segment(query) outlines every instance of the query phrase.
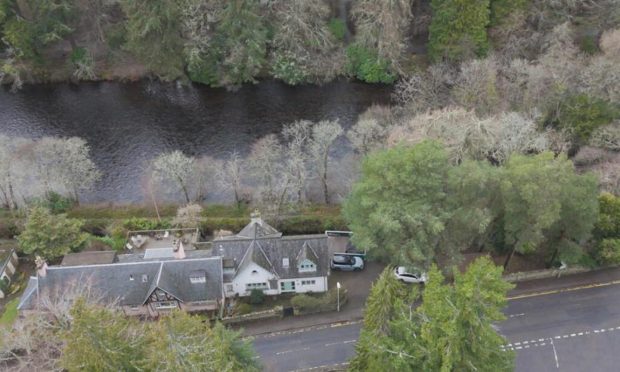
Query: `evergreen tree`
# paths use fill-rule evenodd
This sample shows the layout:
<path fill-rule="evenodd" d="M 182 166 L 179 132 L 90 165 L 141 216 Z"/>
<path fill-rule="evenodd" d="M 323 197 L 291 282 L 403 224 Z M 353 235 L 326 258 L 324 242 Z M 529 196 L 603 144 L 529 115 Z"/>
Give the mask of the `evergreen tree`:
<path fill-rule="evenodd" d="M 126 25 L 127 35 L 127 41 L 125 47 L 132 52 L 157 75 L 164 80 L 173 80 L 183 76 L 183 64 L 182 53 L 183 41 L 181 37 L 181 18 L 179 2 L 172 0 L 122 0 L 121 5 L 127 17 Z"/>
<path fill-rule="evenodd" d="M 259 371 L 250 344 L 241 340 L 238 333 L 228 330 L 219 324 L 211 328 L 208 323 L 198 316 L 190 315 L 182 311 L 177 311 L 150 325 L 148 341 L 149 369 L 163 371 Z"/>
<path fill-rule="evenodd" d="M 486 29 L 490 21 L 490 0 L 431 0 L 432 15 L 429 31 L 429 54 L 432 60 L 439 61 L 443 59 L 454 60 L 459 60 L 476 55 L 480 56 L 485 55 L 489 48 Z"/>
<path fill-rule="evenodd" d="M 60 257 L 68 253 L 73 250 L 78 250 L 86 243 L 88 235 L 80 231 L 84 221 L 80 220 L 67 218 L 65 214 L 53 215 L 45 208 L 38 206 L 33 208 L 29 211 L 27 220 L 23 231 L 17 238 L 21 249 L 23 253 L 38 255 L 48 260 Z"/>
<path fill-rule="evenodd" d="M 122 314 L 100 307 L 87 306 L 83 299 L 78 299 L 71 311 L 73 320 L 70 328 L 64 335 L 65 345 L 61 361 L 62 366 L 69 371 L 138 371 L 143 370 L 145 364 L 146 356 L 144 352 L 145 342 L 143 326 L 135 320 L 126 317 Z"/>
<path fill-rule="evenodd" d="M 433 265 L 428 274 L 428 281 L 423 294 L 423 303 L 413 311 L 407 309 L 399 298 L 388 293 L 385 297 L 369 295 L 369 303 L 382 300 L 387 303 L 381 306 L 384 310 L 381 315 L 388 317 L 384 320 L 390 324 L 383 334 L 372 334 L 372 323 L 367 327 L 366 318 L 355 357 L 351 363 L 351 370 L 358 371 L 391 370 L 406 371 L 509 371 L 513 369 L 514 353 L 500 348 L 507 341 L 492 328 L 493 323 L 505 319 L 502 310 L 506 303 L 506 293 L 512 286 L 501 278 L 502 267 L 496 267 L 488 258 L 484 257 L 471 263 L 466 273 L 462 274 L 455 270 L 455 285 L 445 284 L 443 274 Z"/>

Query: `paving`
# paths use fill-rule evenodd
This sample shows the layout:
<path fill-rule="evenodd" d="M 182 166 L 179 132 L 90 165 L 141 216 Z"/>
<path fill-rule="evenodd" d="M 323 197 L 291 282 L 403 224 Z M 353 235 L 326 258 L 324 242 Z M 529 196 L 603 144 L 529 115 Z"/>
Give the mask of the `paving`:
<path fill-rule="evenodd" d="M 508 320 L 498 325 L 498 330 L 509 339 L 503 348 L 516 351 L 516 371 L 586 371 L 591 372 L 620 370 L 620 314 L 620 269 L 610 269 L 571 276 L 538 280 L 519 284 L 509 295 L 510 300 L 505 312 Z M 323 370 L 342 368 L 350 357 L 354 355 L 354 347 L 361 328 L 361 321 L 354 319 L 347 322 L 343 320 L 333 324 L 306 325 L 302 328 L 282 330 L 275 333 L 263 333 L 255 337 L 254 344 L 266 371 Z"/>

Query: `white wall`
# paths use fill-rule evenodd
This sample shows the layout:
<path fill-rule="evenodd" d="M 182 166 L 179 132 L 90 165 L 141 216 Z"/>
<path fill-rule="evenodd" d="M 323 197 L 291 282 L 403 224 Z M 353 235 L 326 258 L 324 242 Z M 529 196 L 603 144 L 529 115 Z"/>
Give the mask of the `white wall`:
<path fill-rule="evenodd" d="M 327 277 L 307 277 L 309 278 L 297 279 L 283 279 L 278 281 L 278 288 L 280 288 L 280 282 L 288 282 L 294 280 L 295 282 L 295 293 L 315 292 L 315 293 L 327 291 L 328 284 L 327 283 Z M 315 283 L 314 285 L 307 285 L 309 284 L 302 285 L 302 281 L 306 282 L 314 279 Z M 292 293 L 291 291 L 287 293 Z"/>
<path fill-rule="evenodd" d="M 269 284 L 269 279 L 275 279 L 275 276 L 270 272 L 253 262 L 250 262 L 247 266 L 240 271 L 233 280 L 233 292 L 241 296 L 245 296 L 249 295 L 249 291 L 246 292 L 246 283 L 259 283 L 263 282 Z M 279 290 L 265 290 L 264 293 L 270 295 L 278 294 Z M 229 291 L 226 296 L 230 296 Z M 252 272 L 256 270 L 256 274 Z"/>

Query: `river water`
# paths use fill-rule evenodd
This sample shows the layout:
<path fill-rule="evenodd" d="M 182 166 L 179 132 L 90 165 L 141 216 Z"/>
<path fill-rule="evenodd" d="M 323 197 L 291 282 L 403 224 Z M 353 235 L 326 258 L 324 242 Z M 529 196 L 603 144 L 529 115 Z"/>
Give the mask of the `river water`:
<path fill-rule="evenodd" d="M 283 125 L 301 119 L 316 121 L 324 119 L 339 119 L 344 128 L 348 128 L 366 108 L 374 103 L 384 104 L 389 102 L 390 87 L 341 81 L 319 86 L 307 86 L 293 87 L 273 81 L 244 86 L 235 92 L 201 86 L 181 86 L 148 81 L 133 83 L 103 82 L 99 83 L 59 84 L 27 86 L 15 94 L 0 87 L 0 133 L 12 136 L 39 138 L 43 136 L 83 137 L 91 147 L 91 156 L 104 175 L 93 191 L 82 196 L 85 202 L 141 202 L 145 192 L 140 183 L 149 161 L 160 153 L 178 149 L 189 155 L 207 155 L 222 157 L 234 150 L 246 155 L 253 141 L 267 134 L 279 133 Z"/>

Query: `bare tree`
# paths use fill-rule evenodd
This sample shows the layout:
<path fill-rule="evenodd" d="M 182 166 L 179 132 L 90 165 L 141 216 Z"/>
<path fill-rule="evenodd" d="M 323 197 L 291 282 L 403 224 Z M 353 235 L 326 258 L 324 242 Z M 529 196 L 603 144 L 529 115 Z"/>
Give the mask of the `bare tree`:
<path fill-rule="evenodd" d="M 273 200 L 276 199 L 275 195 L 277 194 L 278 184 L 277 180 L 282 177 L 282 164 L 283 148 L 276 136 L 272 134 L 260 139 L 253 144 L 248 159 L 249 172 L 258 181 L 261 197 L 261 199 Z"/>
<path fill-rule="evenodd" d="M 312 122 L 305 120 L 300 120 L 288 125 L 284 127 L 283 134 L 287 142 L 284 152 L 285 164 L 284 172 L 286 179 L 290 180 L 298 203 L 301 203 L 305 197 L 306 185 L 308 177 L 308 166 L 309 146 L 312 133 Z"/>
<path fill-rule="evenodd" d="M 18 204 L 16 196 L 16 187 L 19 187 L 18 182 L 18 166 L 20 149 L 27 146 L 32 141 L 22 138 L 12 138 L 2 135 L 0 137 L 0 194 L 6 208 L 13 209 L 17 208 Z"/>
<path fill-rule="evenodd" d="M 335 141 L 344 131 L 338 121 L 331 121 L 325 120 L 315 124 L 312 128 L 312 137 L 310 141 L 310 153 L 319 178 L 322 186 L 324 201 L 325 203 L 329 203 L 328 171 L 330 152 Z"/>
<path fill-rule="evenodd" d="M 414 73 L 411 77 L 402 80 L 397 83 L 392 97 L 408 112 L 414 113 L 441 108 L 446 106 L 451 102 L 450 91 L 455 82 L 457 74 L 456 70 L 452 65 L 445 63 L 438 63 L 430 66 L 425 72 Z"/>
<path fill-rule="evenodd" d="M 182 192 L 187 203 L 191 202 L 189 187 L 190 181 L 195 174 L 195 158 L 184 155 L 181 151 L 176 150 L 172 152 L 161 154 L 153 160 L 151 166 L 152 166 L 153 176 L 162 184 L 166 184 L 170 182 L 176 185 Z"/>
<path fill-rule="evenodd" d="M 327 22 L 331 13 L 328 4 L 322 0 L 275 0 L 270 5 L 275 30 L 273 39 L 275 67 L 274 72 L 275 76 L 283 79 L 292 84 L 308 81 L 320 82 L 332 80 L 342 69 L 342 56 L 335 47 L 336 41 L 333 35 L 327 27 Z M 290 66 L 295 66 L 296 73 L 290 74 Z"/>
<path fill-rule="evenodd" d="M 491 159 L 500 163 L 504 161 L 514 152 L 526 153 L 542 151 L 552 147 L 552 141 L 549 137 L 549 133 L 542 133 L 538 132 L 535 121 L 516 113 L 503 113 L 497 116 L 481 119 L 471 111 L 467 111 L 461 108 L 448 108 L 418 115 L 404 125 L 393 128 L 387 140 L 388 145 L 393 145 L 401 142 L 418 143 L 426 139 L 433 139 L 438 140 L 444 144 L 450 153 L 451 161 L 457 165 L 466 159 Z"/>
<path fill-rule="evenodd" d="M 216 177 L 218 182 L 223 189 L 233 191 L 235 203 L 239 206 L 242 201 L 242 196 L 241 192 L 242 188 L 242 178 L 244 174 L 245 162 L 236 151 L 233 151 L 226 160 L 220 162 L 216 172 Z"/>
<path fill-rule="evenodd" d="M 365 156 L 370 152 L 383 146 L 388 132 L 387 128 L 375 119 L 369 119 L 361 118 L 356 124 L 347 131 L 346 136 L 356 151 L 363 156 Z"/>
<path fill-rule="evenodd" d="M 357 32 L 356 36 L 359 42 L 368 47 L 377 50 L 379 57 L 385 59 L 390 62 L 397 71 L 401 71 L 400 62 L 404 54 L 406 47 L 406 36 L 412 21 L 413 16 L 412 11 L 412 0 L 357 0 L 353 5 L 351 12 L 353 18 L 355 22 Z"/>
<path fill-rule="evenodd" d="M 186 228 L 194 228 L 199 226 L 204 219 L 202 215 L 203 208 L 198 204 L 188 204 L 178 208 L 176 215 L 172 222 L 174 225 Z"/>
<path fill-rule="evenodd" d="M 500 109 L 499 104 L 499 98 L 497 90 L 497 74 L 498 70 L 497 63 L 493 57 L 489 57 L 485 59 L 468 61 L 462 64 L 460 73 L 455 87 L 453 93 L 455 101 L 465 108 L 475 110 L 478 115 L 484 116 L 496 112 Z"/>

